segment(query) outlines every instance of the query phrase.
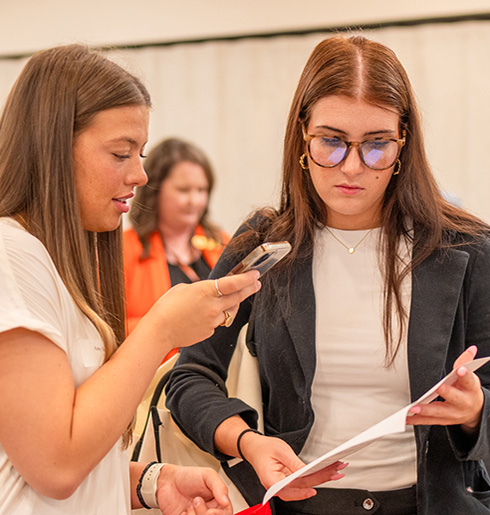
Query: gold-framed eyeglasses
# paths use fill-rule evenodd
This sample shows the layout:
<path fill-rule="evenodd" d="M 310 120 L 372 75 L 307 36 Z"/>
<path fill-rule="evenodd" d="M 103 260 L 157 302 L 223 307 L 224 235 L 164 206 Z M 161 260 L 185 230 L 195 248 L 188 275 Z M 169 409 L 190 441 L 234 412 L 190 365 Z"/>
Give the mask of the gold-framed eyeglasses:
<path fill-rule="evenodd" d="M 361 142 L 352 141 L 348 141 L 337 136 L 319 135 L 307 134 L 304 128 L 302 128 L 304 140 L 307 145 L 308 154 L 311 160 L 319 166 L 326 168 L 332 168 L 342 163 L 347 157 L 352 147 L 357 147 L 360 159 L 366 166 L 374 170 L 384 170 L 389 168 L 395 164 L 405 143 L 406 131 L 402 131 L 402 138 L 378 138 L 368 139 Z"/>

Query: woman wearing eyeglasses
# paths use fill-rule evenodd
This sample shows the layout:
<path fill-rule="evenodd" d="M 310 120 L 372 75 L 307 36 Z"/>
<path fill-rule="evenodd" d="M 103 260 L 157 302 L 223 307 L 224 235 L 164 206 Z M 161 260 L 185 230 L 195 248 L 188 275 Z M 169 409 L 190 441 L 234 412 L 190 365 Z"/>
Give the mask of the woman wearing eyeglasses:
<path fill-rule="evenodd" d="M 238 456 L 244 460 L 228 470 L 251 504 L 259 502 L 267 487 L 414 401 L 455 367 L 458 375 L 455 385 L 440 387 L 436 403 L 411 407 L 406 431 L 376 441 L 349 457 L 349 466 L 327 483 L 308 476 L 280 491 L 273 501 L 276 514 L 351 515 L 360 513 L 436 515 L 490 513 L 490 483 L 481 461 L 490 456 L 489 405 L 490 365 L 471 373 L 461 364 L 490 353 L 490 260 L 489 227 L 477 218 L 443 200 L 425 155 L 418 112 L 408 76 L 392 50 L 362 37 L 335 36 L 320 43 L 311 54 L 299 82 L 290 110 L 285 137 L 282 195 L 279 208 L 256 212 L 236 234 L 212 274 L 221 277 L 248 251 L 262 241 L 289 240 L 294 250 L 263 278 L 263 289 L 242 305 L 231 328 L 220 328 L 207 342 L 182 351 L 181 362 L 198 362 L 226 374 L 237 333 L 249 321 L 248 344 L 258 358 L 262 386 L 265 435 L 257 432 L 257 413 L 238 399 L 227 399 L 202 376 L 174 376 L 168 390 L 168 404 L 180 426 L 202 447 L 224 460 Z M 195 400 L 197 390 L 207 393 L 206 405 Z"/>

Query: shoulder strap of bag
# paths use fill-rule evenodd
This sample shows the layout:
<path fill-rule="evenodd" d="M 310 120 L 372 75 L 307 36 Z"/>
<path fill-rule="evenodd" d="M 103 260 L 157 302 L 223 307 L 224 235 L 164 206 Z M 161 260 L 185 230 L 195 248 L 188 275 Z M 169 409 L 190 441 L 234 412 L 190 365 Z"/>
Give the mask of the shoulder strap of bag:
<path fill-rule="evenodd" d="M 182 371 L 184 370 L 198 372 L 210 379 L 218 387 L 228 396 L 228 393 L 225 381 L 216 373 L 210 369 L 202 365 L 194 363 L 183 363 L 185 364 L 176 365 L 162 376 L 156 386 L 151 399 L 144 428 L 138 441 L 134 447 L 131 459 L 133 461 L 138 461 L 138 460 L 146 431 L 151 417 L 154 421 L 154 425 L 153 430 L 157 438 L 158 430 L 158 422 L 157 424 L 158 414 L 157 407 L 160 401 L 164 389 L 172 374 L 176 371 Z"/>
<path fill-rule="evenodd" d="M 157 406 L 161 396 L 162 392 L 174 371 L 196 371 L 205 376 L 214 382 L 216 386 L 220 388 L 226 395 L 228 394 L 225 382 L 219 375 L 210 369 L 202 365 L 195 363 L 183 363 L 185 364 L 176 365 L 170 370 L 164 374 L 156 386 L 149 406 Z"/>
<path fill-rule="evenodd" d="M 246 346 L 251 355 L 256 358 L 257 356 L 255 340 L 255 328 L 257 308 L 257 294 L 255 294 L 253 298 L 254 300 L 252 304 L 251 312 L 249 317 L 247 330 L 245 342 L 246 342 Z"/>

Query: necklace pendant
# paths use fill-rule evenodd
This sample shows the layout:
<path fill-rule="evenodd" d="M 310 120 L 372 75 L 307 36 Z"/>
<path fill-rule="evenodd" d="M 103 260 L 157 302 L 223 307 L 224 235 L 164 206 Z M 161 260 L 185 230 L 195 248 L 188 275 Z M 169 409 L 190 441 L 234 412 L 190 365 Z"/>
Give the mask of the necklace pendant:
<path fill-rule="evenodd" d="M 348 251 L 351 255 L 352 254 L 355 252 L 355 248 L 353 247 L 351 248 L 349 248 Z"/>

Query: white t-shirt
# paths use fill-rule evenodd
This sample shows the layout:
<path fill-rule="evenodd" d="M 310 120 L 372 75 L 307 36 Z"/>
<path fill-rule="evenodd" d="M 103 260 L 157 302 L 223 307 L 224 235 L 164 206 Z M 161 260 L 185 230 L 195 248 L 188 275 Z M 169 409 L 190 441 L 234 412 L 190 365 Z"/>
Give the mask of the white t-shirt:
<path fill-rule="evenodd" d="M 0 218 L 0 333 L 16 328 L 25 328 L 42 334 L 66 352 L 76 387 L 80 385 L 100 367 L 104 358 L 104 346 L 99 334 L 91 322 L 76 305 L 66 288 L 43 244 L 10 218 Z M 71 497 L 65 500 L 55 500 L 39 494 L 28 485 L 14 468 L 0 443 L 0 515 L 24 515 L 81 514 L 119 515 L 130 513 L 129 461 L 127 452 L 122 450 L 119 441 L 88 476 Z"/>
<path fill-rule="evenodd" d="M 405 332 L 393 367 L 384 367 L 385 347 L 382 323 L 383 283 L 377 257 L 377 246 L 381 229 L 369 231 L 345 231 L 330 229 L 349 248 L 362 241 L 352 254 L 325 229 L 317 231 L 313 259 L 313 276 L 316 304 L 316 336 L 317 364 L 312 389 L 312 403 L 315 414 L 314 424 L 300 456 L 307 463 L 331 450 L 410 403 L 410 393 Z M 324 483 L 323 487 L 367 489 L 373 491 L 398 489 L 408 487 L 416 483 L 416 450 L 413 427 L 409 426 L 405 433 L 392 435 L 376 441 L 345 459 L 350 463 L 345 472 L 346 476 L 339 481 Z M 402 301 L 406 309 L 410 309 L 411 283 L 409 274 L 402 283 Z M 404 259 L 408 258 L 410 251 L 403 244 L 399 250 Z M 397 332 L 396 317 L 392 317 L 396 336 Z"/>

